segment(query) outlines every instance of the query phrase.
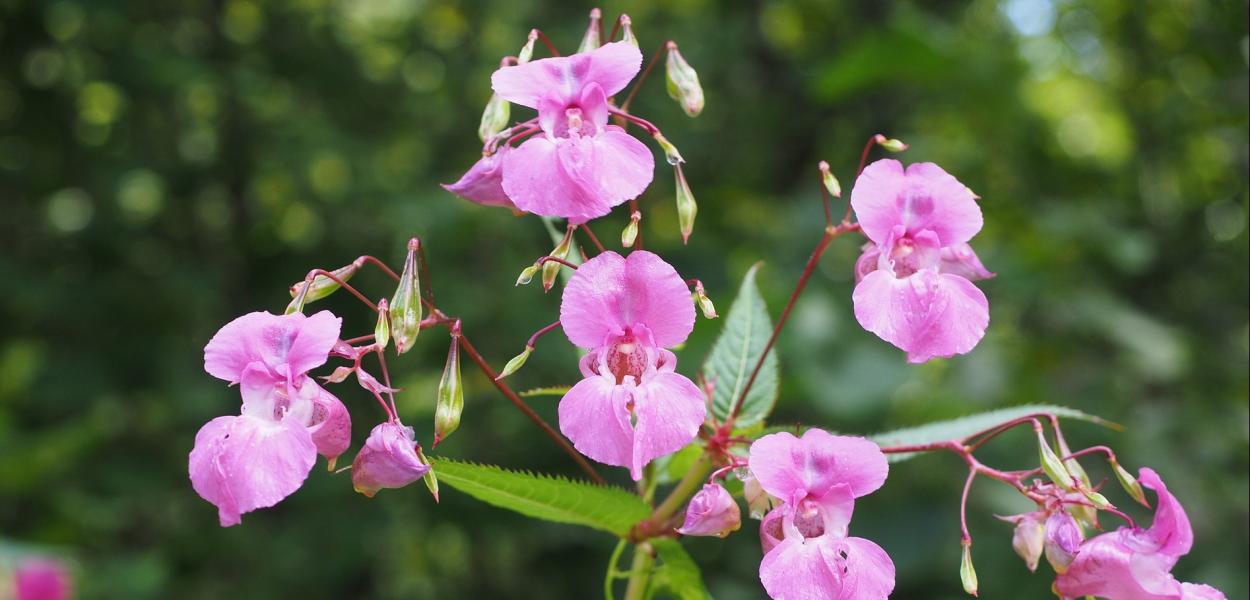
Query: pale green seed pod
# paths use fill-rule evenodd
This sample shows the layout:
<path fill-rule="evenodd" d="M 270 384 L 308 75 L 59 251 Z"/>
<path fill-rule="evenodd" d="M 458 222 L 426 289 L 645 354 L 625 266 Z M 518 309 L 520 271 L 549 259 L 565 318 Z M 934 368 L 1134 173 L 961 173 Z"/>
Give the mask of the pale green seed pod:
<path fill-rule="evenodd" d="M 685 113 L 691 117 L 698 116 L 704 107 L 704 97 L 697 73 L 689 64 L 680 53 L 676 44 L 670 40 L 667 46 L 666 75 L 666 85 L 669 96 L 678 102 Z"/>
<path fill-rule="evenodd" d="M 961 582 L 966 593 L 975 597 L 978 595 L 978 584 L 977 575 L 972 560 L 970 548 L 970 543 L 964 543 L 963 548 L 960 569 L 960 574 Z"/>
<path fill-rule="evenodd" d="M 589 18 L 589 23 L 577 50 L 577 54 L 592 52 L 601 46 L 600 30 L 601 12 L 599 8 L 594 8 L 590 11 Z"/>
<path fill-rule="evenodd" d="M 435 471 L 431 462 L 425 455 L 421 447 L 417 445 L 417 454 L 421 463 L 431 467 L 423 477 L 423 481 L 431 493 L 436 503 L 439 502 L 439 485 Z"/>
<path fill-rule="evenodd" d="M 697 209 L 697 204 L 686 179 L 680 165 L 674 165 L 676 177 L 676 206 L 679 219 L 679 224 L 683 239 L 683 244 L 687 242 L 693 230 Z"/>
<path fill-rule="evenodd" d="M 383 299 L 378 302 L 378 318 L 375 326 L 374 339 L 375 344 L 381 349 L 385 349 L 389 343 L 390 338 L 389 307 L 387 300 Z"/>
<path fill-rule="evenodd" d="M 501 380 L 513 374 L 523 367 L 528 358 L 535 348 L 527 345 L 521 353 L 509 360 L 500 374 L 495 377 L 496 381 Z"/>
<path fill-rule="evenodd" d="M 563 266 L 560 262 L 554 261 L 548 261 L 542 265 L 542 280 L 544 291 L 549 291 L 553 286 Z M 548 256 L 563 260 L 567 259 L 572 245 L 572 229 L 570 229 Z"/>
<path fill-rule="evenodd" d="M 1110 461 L 1116 477 L 1119 483 L 1132 498 L 1141 504 L 1149 506 L 1141 485 L 1134 476 L 1122 467 L 1115 459 Z"/>
<path fill-rule="evenodd" d="M 303 303 L 308 303 L 325 298 L 340 288 L 339 283 L 330 278 L 323 275 L 317 275 L 313 280 L 311 286 L 304 295 Z M 360 265 L 353 263 L 330 272 L 337 278 L 345 282 L 349 280 L 357 271 Z M 298 299 L 306 284 L 306 281 L 300 281 L 290 286 L 289 293 L 293 299 Z"/>
<path fill-rule="evenodd" d="M 436 400 L 434 444 L 435 448 L 443 440 L 450 436 L 459 426 L 464 404 L 459 355 L 459 337 L 457 333 L 453 334 L 445 368 L 439 383 Z"/>
<path fill-rule="evenodd" d="M 398 286 L 390 302 L 389 308 L 390 316 L 390 336 L 394 340 L 397 353 L 402 354 L 411 349 L 419 333 L 423 312 L 417 255 L 419 241 L 415 239 L 409 241 L 408 252 Z"/>
<path fill-rule="evenodd" d="M 1046 440 L 1043 433 L 1039 431 L 1038 437 L 1041 467 L 1050 479 L 1067 491 L 1075 490 L 1075 481 L 1060 459 L 1054 452 Z"/>
<path fill-rule="evenodd" d="M 842 194 L 842 189 L 839 181 L 832 173 L 830 167 L 826 161 L 820 161 L 819 166 L 823 184 L 827 192 L 834 198 L 840 198 Z"/>

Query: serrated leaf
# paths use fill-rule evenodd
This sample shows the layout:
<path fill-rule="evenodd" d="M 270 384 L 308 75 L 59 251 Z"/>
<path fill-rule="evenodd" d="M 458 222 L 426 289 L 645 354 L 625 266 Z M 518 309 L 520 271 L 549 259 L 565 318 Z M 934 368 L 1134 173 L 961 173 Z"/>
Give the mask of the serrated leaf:
<path fill-rule="evenodd" d="M 712 412 L 718 420 L 726 419 L 744 388 L 771 335 L 772 325 L 767 309 L 755 281 L 760 264 L 756 263 L 745 275 L 738 294 L 725 318 L 722 331 L 703 366 L 704 377 L 714 383 Z M 761 422 L 771 413 L 778 395 L 778 364 L 775 352 L 770 352 L 764 360 L 763 365 L 744 402 L 736 423 L 738 427 L 746 427 Z"/>
<path fill-rule="evenodd" d="M 931 423 L 909 428 L 900 429 L 870 436 L 868 437 L 882 447 L 893 446 L 929 444 L 954 439 L 961 439 L 1018 418 L 1036 414 L 1053 414 L 1061 418 L 1076 419 L 1111 427 L 1117 427 L 1112 423 L 1081 411 L 1065 407 L 1052 405 L 1021 405 L 987 412 L 950 420 Z M 918 453 L 900 453 L 887 455 L 890 462 L 900 462 L 916 456 Z"/>
<path fill-rule="evenodd" d="M 622 537 L 626 536 L 633 525 L 649 516 L 651 510 L 639 497 L 620 488 L 570 480 L 565 478 L 509 470 L 496 466 L 470 463 L 434 457 L 432 463 L 440 483 L 458 490 L 486 503 L 531 517 L 555 522 L 582 525 L 606 531 Z"/>
<path fill-rule="evenodd" d="M 699 567 L 680 544 L 673 539 L 659 538 L 650 542 L 657 554 L 660 564 L 655 568 L 652 581 L 651 592 L 674 597 L 680 600 L 710 600 L 711 596 L 704 583 Z"/>
<path fill-rule="evenodd" d="M 545 387 L 533 388 L 518 393 L 522 397 L 557 396 L 563 396 L 570 390 L 572 386 L 549 386 Z"/>

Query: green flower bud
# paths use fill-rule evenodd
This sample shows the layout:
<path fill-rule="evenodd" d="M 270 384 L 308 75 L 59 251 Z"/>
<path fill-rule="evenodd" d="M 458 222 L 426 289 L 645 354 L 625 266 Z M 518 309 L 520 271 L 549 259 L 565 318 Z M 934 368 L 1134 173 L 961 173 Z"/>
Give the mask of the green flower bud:
<path fill-rule="evenodd" d="M 630 43 L 636 47 L 640 46 L 632 29 L 631 19 L 626 14 L 622 14 L 619 19 L 619 22 L 622 29 L 622 41 Z"/>
<path fill-rule="evenodd" d="M 1049 478 L 1064 489 L 1070 491 L 1075 489 L 1075 481 L 1060 459 L 1051 448 L 1042 432 L 1038 431 L 1038 440 L 1040 452 L 1040 460 L 1042 468 Z"/>
<path fill-rule="evenodd" d="M 704 97 L 697 73 L 686 61 L 679 51 L 675 42 L 669 41 L 667 45 L 666 76 L 666 85 L 669 96 L 678 102 L 686 114 L 691 117 L 697 116 L 702 110 L 704 106 Z"/>
<path fill-rule="evenodd" d="M 547 261 L 542 266 L 542 280 L 544 291 L 549 291 L 553 286 L 563 266 L 559 261 Z M 571 248 L 573 229 L 569 228 L 564 236 L 548 256 L 563 260 L 567 259 Z"/>
<path fill-rule="evenodd" d="M 693 230 L 697 210 L 697 205 L 680 165 L 675 165 L 676 183 L 676 201 L 679 223 L 684 243 L 686 243 Z"/>
<path fill-rule="evenodd" d="M 510 103 L 496 94 L 492 94 L 485 108 L 480 121 L 478 132 L 479 138 L 485 143 L 507 128 L 510 117 Z"/>
<path fill-rule="evenodd" d="M 436 400 L 434 444 L 435 447 L 454 432 L 459 426 L 464 404 L 459 355 L 459 336 L 458 331 L 453 333 L 445 368 L 439 383 Z"/>
<path fill-rule="evenodd" d="M 601 12 L 599 8 L 594 8 L 590 11 L 589 18 L 589 23 L 578 48 L 576 52 L 578 54 L 591 52 L 601 46 L 600 30 Z"/>
<path fill-rule="evenodd" d="M 884 149 L 890 152 L 896 153 L 904 151 L 908 149 L 908 145 L 898 139 L 886 138 L 884 135 L 878 134 L 874 138 L 875 142 Z"/>
<path fill-rule="evenodd" d="M 526 43 L 518 53 L 517 58 L 517 64 L 525 64 L 531 60 L 534 51 L 535 43 L 538 38 L 538 31 L 535 29 L 530 32 Z"/>
<path fill-rule="evenodd" d="M 423 477 L 423 481 L 431 493 L 436 503 L 439 502 L 439 486 L 436 474 L 431 463 L 424 453 L 422 448 L 418 444 L 417 449 L 417 454 L 421 463 L 431 467 Z"/>
<path fill-rule="evenodd" d="M 675 166 L 685 162 L 677 148 L 661 133 L 657 131 L 653 137 L 665 153 L 667 162 L 671 165 Z"/>
<path fill-rule="evenodd" d="M 622 247 L 628 248 L 633 246 L 637 238 L 639 230 L 639 224 L 642 214 L 638 211 L 634 211 L 631 215 L 630 221 L 623 230 L 621 236 L 621 241 Z"/>
<path fill-rule="evenodd" d="M 390 320 L 390 337 L 394 340 L 397 353 L 402 354 L 411 349 L 419 333 L 423 312 L 417 255 L 419 241 L 415 237 L 408 243 L 408 252 L 398 286 L 389 304 Z"/>
<path fill-rule="evenodd" d="M 389 343 L 390 337 L 389 314 L 389 306 L 387 300 L 383 299 L 378 302 L 378 318 L 375 326 L 374 339 L 376 345 L 381 349 L 385 349 Z"/>
<path fill-rule="evenodd" d="M 339 289 L 339 283 L 324 275 L 317 275 L 313 280 L 311 286 L 304 295 L 303 303 L 307 303 L 322 299 L 328 296 Z M 349 280 L 359 269 L 359 264 L 353 263 L 330 272 L 337 278 L 345 282 Z M 298 299 L 301 293 L 307 285 L 307 281 L 300 281 L 290 286 L 289 292 L 293 299 Z"/>
<path fill-rule="evenodd" d="M 840 198 L 842 193 L 842 189 L 838 180 L 832 173 L 830 167 L 826 161 L 820 161 L 819 166 L 822 177 L 822 182 L 829 195 L 835 198 Z"/>
<path fill-rule="evenodd" d="M 538 271 L 538 266 L 532 265 L 522 270 L 515 284 L 516 286 L 527 285 Z"/>
<path fill-rule="evenodd" d="M 963 547 L 960 569 L 960 578 L 965 592 L 975 597 L 978 595 L 978 580 L 972 560 L 969 542 L 964 542 Z"/>
<path fill-rule="evenodd" d="M 1142 487 L 1135 477 L 1121 466 L 1114 458 L 1110 462 L 1116 477 L 1120 484 L 1131 497 L 1138 502 L 1146 506 L 1149 506 Z"/>
<path fill-rule="evenodd" d="M 509 360 L 500 374 L 496 377 L 496 381 L 501 380 L 513 374 L 524 366 L 528 358 L 535 348 L 527 345 L 521 353 Z"/>

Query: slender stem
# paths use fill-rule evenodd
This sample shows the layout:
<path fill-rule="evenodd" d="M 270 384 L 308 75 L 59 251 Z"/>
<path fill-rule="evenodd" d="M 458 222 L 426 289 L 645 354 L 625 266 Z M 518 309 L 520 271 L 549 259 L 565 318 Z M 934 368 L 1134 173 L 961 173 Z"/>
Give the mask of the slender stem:
<path fill-rule="evenodd" d="M 649 121 L 643 118 L 636 116 L 617 108 L 609 106 L 609 113 L 625 119 L 638 125 L 648 132 L 647 133 L 653 136 L 661 132 L 659 128 Z"/>
<path fill-rule="evenodd" d="M 646 593 L 651 575 L 654 558 L 651 553 L 651 546 L 645 543 L 641 543 L 636 546 L 631 568 L 629 580 L 625 595 L 625 600 L 642 600 L 646 597 Z"/>
<path fill-rule="evenodd" d="M 539 39 L 547 48 L 553 57 L 560 57 L 561 55 L 549 37 L 543 31 L 536 29 L 532 30 L 537 33 Z"/>
<path fill-rule="evenodd" d="M 862 173 L 866 165 L 867 160 L 872 148 L 877 144 L 881 134 L 875 134 L 869 138 L 863 149 L 856 172 L 855 179 L 856 182 Z M 849 222 L 852 215 L 852 207 L 849 201 L 843 218 L 843 222 Z M 853 180 L 852 185 L 855 185 Z"/>
<path fill-rule="evenodd" d="M 961 540 L 965 545 L 971 543 L 971 538 L 967 523 L 967 505 L 971 487 L 974 480 L 978 473 L 977 468 L 970 468 L 963 489 L 961 497 L 960 512 Z"/>
<path fill-rule="evenodd" d="M 495 386 L 503 394 L 550 438 L 565 451 L 594 482 L 602 484 L 607 483 L 574 447 L 527 404 L 505 383 L 497 378 L 497 374 L 489 365 L 465 335 L 461 332 L 460 341 L 461 347 L 483 373 Z"/>
<path fill-rule="evenodd" d="M 653 55 L 639 77 L 620 107 L 621 111 L 627 111 L 634 98 L 645 82 L 661 56 L 667 51 L 669 42 L 665 42 Z"/>
<path fill-rule="evenodd" d="M 364 255 L 359 257 L 356 262 L 362 265 L 366 263 L 372 264 L 374 265 L 383 271 L 392 279 L 398 283 L 400 276 L 385 263 L 375 257 L 368 255 Z"/>
<path fill-rule="evenodd" d="M 558 320 L 542 328 L 532 335 L 527 342 L 526 346 L 530 348 L 535 347 L 539 338 L 562 325 L 559 320 Z"/>
<path fill-rule="evenodd" d="M 704 451 L 678 483 L 655 509 L 650 517 L 636 525 L 630 533 L 630 539 L 639 541 L 667 533 L 666 524 L 685 504 L 688 499 L 701 488 L 708 475 L 714 469 L 713 454 L 709 451 Z"/>
<path fill-rule="evenodd" d="M 626 539 L 621 539 L 614 549 L 610 557 L 604 581 L 604 600 L 615 600 L 613 592 L 613 584 L 615 579 L 619 577 L 617 567 L 620 557 L 628 543 Z"/>
<path fill-rule="evenodd" d="M 362 302 L 366 304 L 374 312 L 378 312 L 378 307 L 355 288 L 342 279 L 330 272 L 323 269 L 315 269 L 309 273 L 309 278 L 315 278 L 315 276 L 323 276 L 330 279 L 349 292 Z"/>
<path fill-rule="evenodd" d="M 374 340 L 374 334 L 371 334 L 343 340 L 344 344 L 353 345 L 368 341 L 370 342 Z"/>
<path fill-rule="evenodd" d="M 535 262 L 535 266 L 541 266 L 549 262 L 555 262 L 577 271 L 578 265 L 564 259 L 548 255 L 542 257 Z"/>
<path fill-rule="evenodd" d="M 394 415 L 398 416 L 398 411 L 392 386 L 388 370 L 385 354 L 383 348 L 378 347 L 376 352 L 380 365 L 381 371 L 383 375 L 383 384 L 387 389 L 387 393 L 391 408 Z"/>
<path fill-rule="evenodd" d="M 583 223 L 577 227 L 582 230 L 588 236 L 592 243 L 597 249 L 601 253 L 606 251 L 606 249 L 591 229 L 587 223 Z"/>
<path fill-rule="evenodd" d="M 626 15 L 622 14 L 614 21 L 614 25 L 609 34 L 606 38 L 602 38 L 603 43 L 611 43 L 619 31 L 623 20 L 628 18 Z"/>

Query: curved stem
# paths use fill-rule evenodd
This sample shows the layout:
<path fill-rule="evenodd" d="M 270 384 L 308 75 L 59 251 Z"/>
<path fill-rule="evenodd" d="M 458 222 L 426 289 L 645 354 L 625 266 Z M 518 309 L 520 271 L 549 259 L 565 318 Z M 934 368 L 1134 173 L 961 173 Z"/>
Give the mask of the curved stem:
<path fill-rule="evenodd" d="M 606 251 L 606 249 L 591 229 L 587 223 L 583 223 L 577 227 L 584 232 L 598 251 L 601 253 Z"/>
<path fill-rule="evenodd" d="M 625 600 L 642 600 L 646 597 L 646 593 L 652 572 L 652 566 L 654 562 L 650 545 L 645 543 L 641 543 L 636 546 L 630 572 L 629 582 L 626 591 Z"/>
<path fill-rule="evenodd" d="M 610 557 L 604 581 L 604 600 L 615 600 L 613 592 L 613 581 L 620 576 L 617 569 L 617 565 L 621 555 L 628 544 L 627 540 L 621 539 L 614 549 Z"/>
<path fill-rule="evenodd" d="M 532 335 L 527 342 L 526 346 L 531 348 L 535 347 L 539 338 L 562 325 L 559 320 L 558 320 L 539 330 Z"/>
<path fill-rule="evenodd" d="M 669 42 L 666 41 L 653 55 L 645 68 L 640 75 L 624 101 L 622 103 L 620 107 L 620 111 L 627 111 L 634 98 L 645 82 L 661 56 L 666 52 Z"/>
<path fill-rule="evenodd" d="M 645 540 L 658 535 L 669 533 L 665 529 L 668 522 L 685 504 L 688 499 L 701 487 L 708 475 L 714 469 L 713 456 L 710 451 L 704 451 L 678 483 L 655 509 L 650 517 L 636 525 L 630 533 L 630 540 Z"/>

